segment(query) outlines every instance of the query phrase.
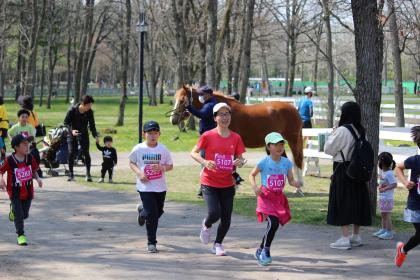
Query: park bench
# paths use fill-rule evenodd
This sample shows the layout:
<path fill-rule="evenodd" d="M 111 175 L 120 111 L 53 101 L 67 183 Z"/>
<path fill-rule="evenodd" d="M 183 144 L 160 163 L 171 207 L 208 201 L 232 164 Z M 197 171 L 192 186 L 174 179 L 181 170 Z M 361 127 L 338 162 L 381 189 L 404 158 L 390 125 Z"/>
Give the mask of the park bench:
<path fill-rule="evenodd" d="M 305 137 L 309 137 L 307 148 L 304 149 L 304 157 L 305 161 L 303 173 L 303 177 L 309 174 L 314 174 L 319 177 L 321 176 L 321 172 L 319 162 L 320 159 L 332 159 L 332 156 L 325 154 L 322 148 L 319 147 L 319 135 L 326 134 L 333 132 L 331 128 L 313 128 L 311 129 L 302 129 L 302 135 Z M 379 152 L 383 152 L 386 151 L 392 154 L 396 163 L 403 162 L 406 158 L 420 152 L 416 147 L 396 147 L 389 145 L 386 141 L 394 140 L 412 142 L 411 134 L 407 128 L 400 128 L 390 127 L 388 128 L 381 128 L 379 136 L 380 139 L 379 144 Z"/>

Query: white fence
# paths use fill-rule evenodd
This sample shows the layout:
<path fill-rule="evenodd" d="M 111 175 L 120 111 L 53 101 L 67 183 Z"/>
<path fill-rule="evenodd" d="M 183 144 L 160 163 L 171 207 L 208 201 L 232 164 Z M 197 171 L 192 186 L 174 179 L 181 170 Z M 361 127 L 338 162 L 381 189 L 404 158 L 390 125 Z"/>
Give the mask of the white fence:
<path fill-rule="evenodd" d="M 404 104 L 404 113 L 406 121 L 406 127 L 411 127 L 420 124 L 420 105 L 412 104 Z M 327 104 L 327 100 L 320 98 L 312 98 L 314 105 L 314 115 L 313 119 L 316 124 L 316 120 L 327 120 L 328 109 Z M 380 117 L 382 126 L 395 126 L 395 122 L 388 120 L 395 118 L 395 104 L 381 104 L 381 112 Z M 288 97 L 246 97 L 246 104 L 259 103 L 269 101 L 280 101 L 290 103 L 296 106 L 300 98 Z M 350 97 L 340 97 L 341 100 L 335 100 L 335 120 L 338 121 L 340 114 L 340 108 L 343 103 L 350 100 L 355 100 Z M 412 100 L 420 100 L 420 99 L 415 97 L 413 98 L 404 98 L 405 102 Z M 384 99 L 393 100 L 388 97 Z"/>

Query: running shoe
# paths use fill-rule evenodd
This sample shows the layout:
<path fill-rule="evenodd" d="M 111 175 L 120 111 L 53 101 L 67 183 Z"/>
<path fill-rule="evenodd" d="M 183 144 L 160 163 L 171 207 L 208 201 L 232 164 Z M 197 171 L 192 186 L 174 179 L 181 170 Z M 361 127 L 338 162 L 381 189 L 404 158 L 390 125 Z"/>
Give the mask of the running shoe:
<path fill-rule="evenodd" d="M 350 240 L 349 238 L 342 237 L 335 241 L 335 242 L 330 244 L 330 248 L 336 249 L 347 250 L 351 249 L 351 245 Z"/>
<path fill-rule="evenodd" d="M 100 178 L 97 182 L 99 183 L 103 183 L 104 182 L 104 178 Z"/>
<path fill-rule="evenodd" d="M 226 253 L 222 244 L 216 243 L 215 243 L 211 251 L 211 252 L 217 256 L 225 256 L 226 254 Z"/>
<path fill-rule="evenodd" d="M 360 236 L 361 235 L 354 236 L 353 234 L 350 238 L 350 243 L 352 247 L 359 247 L 363 245 L 362 240 Z"/>
<path fill-rule="evenodd" d="M 405 244 L 402 242 L 398 242 L 396 246 L 396 254 L 394 260 L 395 264 L 397 267 L 401 267 L 405 260 L 407 254 L 402 252 Z"/>
<path fill-rule="evenodd" d="M 17 237 L 17 244 L 20 246 L 26 246 L 27 244 L 27 239 L 25 235 L 21 235 Z"/>
<path fill-rule="evenodd" d="M 385 240 L 390 240 L 394 238 L 394 234 L 390 231 L 385 231 L 384 233 L 378 236 L 380 239 Z"/>
<path fill-rule="evenodd" d="M 148 253 L 158 253 L 158 251 L 155 244 L 148 244 Z"/>
<path fill-rule="evenodd" d="M 270 256 L 270 251 L 268 249 L 264 248 L 261 252 L 261 253 L 258 260 L 259 265 L 264 266 L 265 266 L 271 263 L 272 261 L 271 254 Z"/>
<path fill-rule="evenodd" d="M 211 228 L 207 228 L 205 225 L 205 218 L 202 223 L 202 227 L 200 233 L 200 239 L 203 244 L 208 244 L 210 242 L 211 234 Z"/>
<path fill-rule="evenodd" d="M 373 232 L 373 236 L 379 237 L 379 235 L 381 235 L 386 232 L 386 230 L 381 228 L 382 229 L 380 229 L 374 233 Z"/>
<path fill-rule="evenodd" d="M 89 174 L 87 177 L 86 175 L 85 181 L 88 182 L 92 182 L 92 178 Z"/>

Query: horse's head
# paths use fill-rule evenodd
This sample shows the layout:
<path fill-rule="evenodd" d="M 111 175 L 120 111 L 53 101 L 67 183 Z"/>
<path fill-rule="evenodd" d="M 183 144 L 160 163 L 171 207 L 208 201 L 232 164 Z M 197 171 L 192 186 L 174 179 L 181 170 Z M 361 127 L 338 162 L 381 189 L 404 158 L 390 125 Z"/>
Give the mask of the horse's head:
<path fill-rule="evenodd" d="M 184 120 L 188 118 L 190 114 L 187 110 L 186 107 L 187 102 L 194 105 L 195 108 L 200 108 L 201 104 L 198 100 L 198 96 L 196 88 L 189 86 L 183 85 L 183 87 L 178 90 L 175 95 L 175 102 L 174 107 L 170 115 L 170 121 L 173 125 L 177 125 Z"/>

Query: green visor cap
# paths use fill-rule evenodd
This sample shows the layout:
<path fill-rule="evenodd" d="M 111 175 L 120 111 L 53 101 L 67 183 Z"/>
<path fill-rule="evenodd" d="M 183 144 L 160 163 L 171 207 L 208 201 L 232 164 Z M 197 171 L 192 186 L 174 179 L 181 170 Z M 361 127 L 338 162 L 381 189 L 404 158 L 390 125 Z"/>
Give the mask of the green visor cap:
<path fill-rule="evenodd" d="M 275 132 L 271 132 L 273 133 L 269 133 L 265 138 L 265 141 L 266 145 L 271 144 L 275 144 L 282 141 L 285 143 L 286 143 L 285 139 L 283 137 L 280 133 Z"/>

